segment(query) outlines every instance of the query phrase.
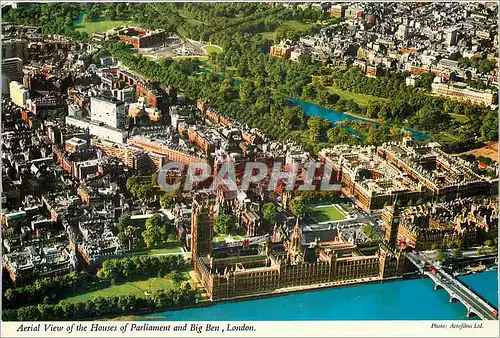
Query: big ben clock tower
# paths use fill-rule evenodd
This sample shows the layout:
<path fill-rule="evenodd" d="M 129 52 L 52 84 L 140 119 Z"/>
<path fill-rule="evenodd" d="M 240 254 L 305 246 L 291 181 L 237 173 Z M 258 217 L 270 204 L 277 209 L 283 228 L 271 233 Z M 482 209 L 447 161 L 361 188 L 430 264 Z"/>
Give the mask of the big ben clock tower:
<path fill-rule="evenodd" d="M 379 274 L 381 278 L 386 278 L 400 276 L 404 272 L 405 264 L 405 253 L 401 247 L 397 247 L 397 242 L 399 227 L 401 220 L 400 209 L 397 203 L 397 196 L 392 206 L 385 207 L 382 214 L 382 218 L 385 223 L 385 235 L 384 242 L 380 244 L 379 255 L 380 262 L 379 269 L 380 269 Z"/>
<path fill-rule="evenodd" d="M 399 207 L 397 204 L 397 198 L 396 198 L 393 205 L 385 207 L 383 211 L 382 218 L 385 223 L 385 241 L 391 249 L 395 249 L 397 240 L 399 227 L 400 223 L 400 212 Z"/>

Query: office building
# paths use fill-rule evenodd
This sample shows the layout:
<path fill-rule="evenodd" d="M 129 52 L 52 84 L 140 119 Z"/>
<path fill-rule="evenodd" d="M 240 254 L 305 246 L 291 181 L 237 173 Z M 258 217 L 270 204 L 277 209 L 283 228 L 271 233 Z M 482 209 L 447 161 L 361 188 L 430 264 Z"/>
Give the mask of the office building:
<path fill-rule="evenodd" d="M 21 58 L 24 62 L 28 60 L 28 41 L 23 39 L 2 39 L 2 58 L 3 60 L 11 58 Z"/>
<path fill-rule="evenodd" d="M 5 59 L 2 60 L 2 94 L 9 94 L 10 91 L 9 84 L 12 81 L 16 81 L 22 84 L 23 80 L 23 60 L 17 56 L 13 58 Z"/>
<path fill-rule="evenodd" d="M 110 98 L 100 96 L 96 97 L 92 97 L 90 103 L 91 120 L 94 122 L 101 122 L 108 126 L 115 128 L 121 128 L 124 126 L 125 112 L 125 105 L 123 101 L 118 100 L 114 98 Z"/>
<path fill-rule="evenodd" d="M 26 103 L 26 102 L 29 98 L 29 91 L 23 87 L 20 83 L 15 81 L 11 81 L 9 85 L 10 93 L 10 97 L 13 103 L 14 103 L 20 107 L 24 107 Z"/>

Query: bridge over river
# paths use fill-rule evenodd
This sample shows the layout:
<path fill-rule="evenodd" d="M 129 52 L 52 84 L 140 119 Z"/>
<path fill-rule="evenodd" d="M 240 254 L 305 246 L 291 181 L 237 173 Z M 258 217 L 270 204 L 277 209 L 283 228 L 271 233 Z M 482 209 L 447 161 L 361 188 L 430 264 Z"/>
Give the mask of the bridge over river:
<path fill-rule="evenodd" d="M 433 264 L 426 256 L 415 253 L 407 253 L 406 257 L 418 268 L 420 272 L 424 274 L 433 280 L 435 285 L 435 289 L 442 288 L 447 291 L 450 296 L 450 302 L 455 301 L 459 301 L 467 308 L 467 317 L 475 314 L 483 320 L 497 320 L 497 310 L 490 305 L 484 300 L 465 285 L 456 279 L 441 268 L 433 267 L 436 269 L 436 273 L 426 271 L 422 268 L 420 263 L 424 262 L 431 265 Z"/>

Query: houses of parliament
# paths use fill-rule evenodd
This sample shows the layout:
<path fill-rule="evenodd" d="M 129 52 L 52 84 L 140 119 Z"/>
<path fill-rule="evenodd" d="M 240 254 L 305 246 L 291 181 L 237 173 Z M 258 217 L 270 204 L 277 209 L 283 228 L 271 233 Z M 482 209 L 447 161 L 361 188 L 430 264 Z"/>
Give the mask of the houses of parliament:
<path fill-rule="evenodd" d="M 214 206 L 207 202 L 194 200 L 192 208 L 191 226 L 192 240 L 191 244 L 193 265 L 196 276 L 206 291 L 211 301 L 225 300 L 283 292 L 292 287 L 313 288 L 322 284 L 333 284 L 345 281 L 355 282 L 362 279 L 383 280 L 402 276 L 405 266 L 405 252 L 396 246 L 400 215 L 394 207 L 389 207 L 393 214 L 388 225 L 384 242 L 377 248 L 359 248 L 354 242 L 343 242 L 336 237 L 329 241 L 316 241 L 313 245 L 304 247 L 302 243 L 302 232 L 298 218 L 290 237 L 284 239 L 274 236 L 272 240 L 259 245 L 250 245 L 244 242 L 242 247 L 229 250 L 214 250 L 212 243 L 213 232 L 212 223 L 215 213 Z"/>

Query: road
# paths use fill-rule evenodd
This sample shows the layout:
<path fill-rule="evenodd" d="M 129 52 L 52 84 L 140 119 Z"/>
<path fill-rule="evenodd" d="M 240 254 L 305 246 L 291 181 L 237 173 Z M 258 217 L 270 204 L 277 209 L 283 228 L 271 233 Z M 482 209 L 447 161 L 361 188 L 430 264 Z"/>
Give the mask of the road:
<path fill-rule="evenodd" d="M 462 250 L 462 258 L 470 258 L 479 257 L 477 253 L 477 250 L 479 247 L 475 248 L 474 248 L 466 250 Z M 431 261 L 434 262 L 437 260 L 436 258 L 438 251 L 439 250 L 434 250 L 430 251 L 426 251 L 422 253 L 425 256 Z M 444 250 L 445 253 L 449 255 L 453 255 L 452 254 L 453 249 L 449 250 Z"/>

